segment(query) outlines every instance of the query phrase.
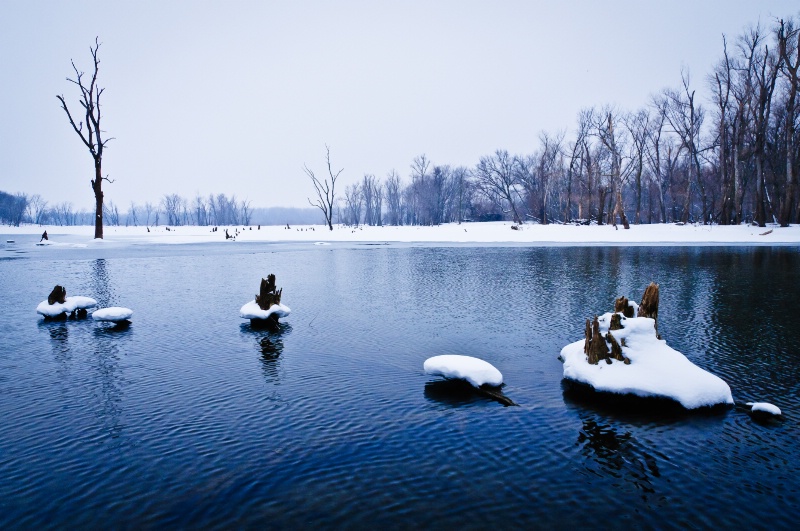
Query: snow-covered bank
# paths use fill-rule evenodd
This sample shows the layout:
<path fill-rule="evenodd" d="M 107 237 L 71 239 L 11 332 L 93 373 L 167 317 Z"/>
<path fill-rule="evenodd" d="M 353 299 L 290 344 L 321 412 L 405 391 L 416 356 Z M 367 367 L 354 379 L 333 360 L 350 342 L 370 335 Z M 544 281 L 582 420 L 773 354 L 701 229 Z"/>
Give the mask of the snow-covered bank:
<path fill-rule="evenodd" d="M 621 245 L 800 245 L 800 226 L 783 228 L 773 225 L 763 228 L 748 225 L 728 226 L 681 225 L 669 224 L 634 225 L 628 230 L 606 225 L 600 226 L 552 225 L 526 224 L 514 231 L 510 222 L 484 222 L 480 223 L 446 224 L 435 226 L 364 226 L 356 228 L 335 225 L 332 232 L 324 226 L 285 226 L 221 227 L 217 232 L 206 226 L 151 227 L 149 233 L 146 227 L 104 227 L 105 241 L 93 241 L 94 228 L 90 226 L 76 226 L 70 227 L 29 225 L 20 227 L 1 227 L 0 232 L 12 238 L 17 235 L 39 235 L 46 229 L 51 239 L 51 247 L 58 248 L 60 244 L 86 244 L 91 245 L 144 243 L 149 244 L 171 244 L 217 242 L 319 242 L 375 242 L 482 243 L 594 245 L 598 244 Z M 224 228 L 232 235 L 236 235 L 234 240 L 226 240 Z"/>

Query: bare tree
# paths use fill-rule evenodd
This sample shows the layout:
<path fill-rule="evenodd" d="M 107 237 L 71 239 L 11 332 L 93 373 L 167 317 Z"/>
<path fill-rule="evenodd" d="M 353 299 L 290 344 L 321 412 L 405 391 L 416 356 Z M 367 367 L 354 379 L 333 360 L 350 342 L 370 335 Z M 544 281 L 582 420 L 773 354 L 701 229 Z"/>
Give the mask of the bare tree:
<path fill-rule="evenodd" d="M 119 218 L 119 211 L 117 206 L 110 200 L 103 205 L 104 212 L 104 216 L 108 221 L 110 225 L 115 226 L 119 226 L 120 223 Z"/>
<path fill-rule="evenodd" d="M 111 138 L 103 140 L 101 136 L 105 133 L 101 128 L 101 108 L 100 99 L 105 89 L 98 87 L 97 80 L 100 62 L 97 55 L 100 44 L 96 37 L 94 48 L 90 48 L 94 66 L 94 71 L 88 84 L 84 84 L 84 72 L 78 70 L 73 60 L 72 65 L 75 72 L 75 79 L 67 78 L 68 81 L 76 85 L 79 89 L 81 94 L 80 102 L 86 118 L 76 124 L 62 95 L 56 96 L 66 114 L 71 125 L 89 151 L 94 161 L 95 177 L 90 181 L 95 197 L 95 238 L 103 239 L 103 197 L 102 184 L 103 180 L 112 181 L 102 175 L 102 162 L 103 150 Z"/>
<path fill-rule="evenodd" d="M 326 159 L 327 167 L 330 178 L 330 183 L 327 178 L 318 179 L 313 172 L 308 167 L 304 165 L 305 172 L 313 182 L 317 195 L 317 199 L 313 202 L 308 198 L 308 203 L 320 209 L 324 215 L 330 231 L 332 231 L 333 206 L 335 201 L 335 185 L 336 181 L 343 169 L 338 170 L 335 174 L 332 170 L 329 147 L 326 144 Z"/>
<path fill-rule="evenodd" d="M 135 202 L 131 201 L 126 219 L 126 226 L 131 222 L 134 226 L 138 226 L 138 211 L 139 209 L 135 203 Z"/>
<path fill-rule="evenodd" d="M 689 217 L 691 202 L 691 188 L 692 184 L 696 185 L 701 195 L 703 224 L 709 223 L 709 211 L 705 187 L 701 177 L 700 150 L 700 134 L 704 118 L 704 112 L 702 106 L 695 102 L 695 91 L 690 86 L 690 80 L 687 72 L 682 72 L 682 91 L 676 90 L 665 90 L 665 96 L 669 102 L 666 117 L 673 130 L 679 137 L 688 157 L 689 177 L 687 184 L 686 197 L 681 221 L 687 222 Z"/>
<path fill-rule="evenodd" d="M 734 220 L 735 202 L 735 181 L 732 177 L 731 164 L 732 146 L 731 123 L 730 117 L 732 106 L 731 98 L 732 86 L 732 72 L 733 66 L 729 57 L 727 47 L 727 40 L 723 34 L 723 57 L 715 68 L 713 73 L 709 78 L 709 84 L 714 92 L 714 98 L 716 106 L 717 136 L 715 144 L 718 149 L 718 161 L 722 187 L 722 204 L 718 223 L 724 225 L 730 224 Z"/>
<path fill-rule="evenodd" d="M 623 120 L 629 134 L 631 141 L 630 146 L 631 170 L 634 176 L 635 198 L 635 206 L 634 223 L 638 225 L 641 221 L 642 197 L 642 178 L 645 166 L 644 161 L 646 150 L 646 145 L 649 128 L 650 115 L 648 109 L 641 109 L 638 112 L 627 114 Z"/>
<path fill-rule="evenodd" d="M 385 185 L 385 194 L 387 205 L 387 222 L 391 225 L 400 225 L 402 222 L 401 205 L 402 197 L 400 175 L 393 169 L 388 176 Z"/>
<path fill-rule="evenodd" d="M 456 206 L 457 223 L 461 224 L 464 214 L 464 203 L 467 196 L 468 179 L 470 175 L 468 167 L 458 166 L 453 171 L 453 177 L 457 192 L 457 208 Z"/>
<path fill-rule="evenodd" d="M 785 107 L 785 130 L 786 182 L 786 187 L 780 214 L 780 223 L 783 228 L 789 226 L 796 185 L 796 178 L 794 174 L 795 158 L 795 139 L 798 111 L 796 106 L 798 89 L 800 85 L 800 28 L 796 27 L 793 19 L 785 22 L 781 19 L 778 34 L 778 42 L 783 71 L 788 83 L 788 94 Z"/>
<path fill-rule="evenodd" d="M 163 196 L 161 203 L 163 207 L 163 210 L 167 217 L 167 225 L 180 225 L 180 217 L 179 217 L 181 202 L 181 197 L 176 193 L 174 194 L 167 194 Z"/>
<path fill-rule="evenodd" d="M 622 149 L 619 144 L 617 132 L 615 130 L 614 123 L 617 119 L 617 113 L 610 109 L 606 109 L 602 118 L 598 121 L 597 126 L 598 137 L 607 150 L 610 157 L 610 175 L 611 191 L 614 202 L 614 210 L 611 216 L 613 224 L 616 228 L 616 219 L 619 218 L 624 228 L 629 229 L 629 223 L 625 214 L 622 191 L 623 186 L 622 177 Z"/>
<path fill-rule="evenodd" d="M 494 155 L 481 157 L 480 161 L 475 169 L 476 182 L 488 199 L 498 201 L 505 201 L 508 205 L 514 223 L 521 224 L 522 222 L 515 205 L 515 197 L 519 197 L 519 173 L 516 168 L 517 159 L 504 150 L 497 150 Z"/>
<path fill-rule="evenodd" d="M 242 200 L 240 203 L 240 207 L 241 223 L 244 225 L 250 225 L 252 214 L 251 200 Z"/>
<path fill-rule="evenodd" d="M 766 225 L 766 194 L 765 177 L 766 153 L 772 98 L 780 65 L 780 56 L 776 56 L 775 52 L 770 50 L 768 45 L 764 43 L 765 38 L 760 27 L 756 25 L 744 36 L 740 45 L 749 66 L 747 83 L 751 88 L 749 92 L 751 100 L 748 104 L 749 116 L 752 126 L 752 154 L 754 159 L 756 183 L 755 194 L 755 220 L 761 228 Z"/>
<path fill-rule="evenodd" d="M 28 216 L 31 222 L 40 225 L 44 223 L 46 218 L 48 202 L 42 198 L 39 194 L 35 194 L 29 198 L 27 204 Z"/>
<path fill-rule="evenodd" d="M 363 194 L 362 187 L 357 183 L 355 183 L 345 188 L 346 216 L 345 223 L 350 225 L 357 226 L 359 225 L 361 217 L 361 212 L 363 201 Z"/>
<path fill-rule="evenodd" d="M 154 209 L 152 203 L 148 202 L 145 202 L 144 206 L 144 210 L 146 215 L 146 220 L 145 225 L 148 226 L 150 225 L 150 221 L 151 213 L 152 215 Z"/>

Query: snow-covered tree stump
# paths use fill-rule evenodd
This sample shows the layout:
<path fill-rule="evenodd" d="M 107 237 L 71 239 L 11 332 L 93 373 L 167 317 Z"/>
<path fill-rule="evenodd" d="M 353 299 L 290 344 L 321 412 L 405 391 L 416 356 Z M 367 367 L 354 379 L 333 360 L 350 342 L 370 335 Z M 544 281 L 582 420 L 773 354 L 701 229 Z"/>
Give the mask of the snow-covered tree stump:
<path fill-rule="evenodd" d="M 267 278 L 261 280 L 260 291 L 256 296 L 255 301 L 262 310 L 267 310 L 273 305 L 280 305 L 281 299 L 282 289 L 278 290 L 276 287 L 274 274 L 269 274 Z"/>
<path fill-rule="evenodd" d="M 655 328 L 658 339 L 661 339 L 657 326 L 659 299 L 659 285 L 651 282 L 646 289 L 644 293 L 638 309 L 637 317 L 645 317 L 652 318 L 655 322 Z"/>
<path fill-rule="evenodd" d="M 248 303 L 243 306 L 240 311 L 240 317 L 251 320 L 251 325 L 255 328 L 263 328 L 276 329 L 278 325 L 278 318 L 288 316 L 291 310 L 286 306 L 281 303 L 282 289 L 277 289 L 275 282 L 275 274 L 270 274 L 266 279 L 262 278 L 260 285 L 259 293 L 255 295 L 255 300 Z"/>
<path fill-rule="evenodd" d="M 56 303 L 64 304 L 66 299 L 66 289 L 60 285 L 56 285 L 48 296 L 47 300 L 49 305 L 52 305 Z"/>
<path fill-rule="evenodd" d="M 46 299 L 38 305 L 36 311 L 47 320 L 84 319 L 88 314 L 87 309 L 95 307 L 98 301 L 88 297 L 78 296 L 67 297 L 65 288 L 60 285 L 56 285 Z"/>

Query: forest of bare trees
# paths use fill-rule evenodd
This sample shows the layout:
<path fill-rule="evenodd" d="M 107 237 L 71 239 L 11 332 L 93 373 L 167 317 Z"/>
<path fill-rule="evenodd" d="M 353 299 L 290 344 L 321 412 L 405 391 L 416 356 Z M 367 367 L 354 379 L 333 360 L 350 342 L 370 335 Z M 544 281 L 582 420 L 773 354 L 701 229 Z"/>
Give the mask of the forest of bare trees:
<path fill-rule="evenodd" d="M 719 61 L 705 77 L 676 72 L 676 84 L 652 95 L 647 105 L 636 110 L 601 105 L 580 110 L 573 131 L 541 131 L 528 153 L 512 154 L 502 148 L 480 157 L 473 167 L 434 163 L 424 153 L 412 159 L 406 178 L 394 169 L 383 175 L 367 173 L 337 194 L 333 186 L 343 170 L 333 171 L 327 150 L 329 179 L 317 182 L 318 201 L 310 203 L 325 215 L 305 213 L 301 220 L 352 225 L 433 225 L 452 222 L 507 220 L 517 223 L 590 223 L 626 226 L 643 223 L 787 224 L 800 222 L 800 187 L 797 183 L 800 163 L 799 102 L 800 31 L 797 18 L 774 22 L 771 26 L 753 25 L 732 41 L 722 37 Z M 122 213 L 110 199 L 102 207 L 108 225 L 249 225 L 254 219 L 250 201 L 223 194 L 187 199 L 177 194 L 165 194 L 159 201 L 137 205 L 132 203 Z M 23 222 L 67 225 L 93 222 L 94 216 L 86 212 L 76 213 L 67 202 L 50 206 L 40 196 L 0 195 L 0 222 L 12 224 Z M 312 180 L 317 176 L 305 168 Z"/>
<path fill-rule="evenodd" d="M 409 181 L 404 187 L 394 169 L 382 181 L 369 174 L 359 183 L 351 184 L 339 201 L 338 220 L 348 224 L 434 224 L 457 221 L 506 219 L 518 223 L 589 223 L 622 225 L 665 222 L 734 224 L 775 222 L 783 226 L 800 222 L 797 175 L 800 146 L 798 97 L 800 33 L 797 19 L 787 19 L 768 28 L 757 24 L 743 33 L 730 46 L 723 36 L 721 58 L 713 71 L 699 82 L 684 70 L 677 85 L 654 94 L 644 108 L 627 110 L 606 106 L 583 109 L 579 112 L 573 137 L 569 139 L 563 131 L 539 133 L 537 144 L 526 154 L 511 154 L 501 149 L 481 157 L 473 168 L 436 165 L 423 154 L 411 161 Z M 376 190 L 386 203 L 381 216 L 375 216 Z M 711 95 L 704 106 L 700 93 L 704 90 Z"/>

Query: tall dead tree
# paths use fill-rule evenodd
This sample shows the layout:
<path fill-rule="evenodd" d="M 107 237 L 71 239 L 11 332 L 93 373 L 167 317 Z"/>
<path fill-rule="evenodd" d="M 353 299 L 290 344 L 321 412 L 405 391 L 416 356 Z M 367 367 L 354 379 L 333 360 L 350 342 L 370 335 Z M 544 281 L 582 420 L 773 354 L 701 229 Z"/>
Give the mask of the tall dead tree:
<path fill-rule="evenodd" d="M 630 226 L 624 210 L 622 190 L 623 186 L 622 177 L 622 155 L 617 136 L 614 128 L 615 112 L 607 110 L 604 117 L 599 120 L 597 126 L 598 136 L 603 144 L 607 149 L 611 158 L 611 191 L 614 202 L 614 209 L 611 215 L 613 224 L 616 228 L 616 221 L 618 216 L 624 228 L 629 230 Z"/>
<path fill-rule="evenodd" d="M 330 178 L 330 183 L 326 177 L 321 180 L 315 176 L 314 172 L 304 165 L 305 172 L 312 181 L 317 194 L 317 198 L 314 202 L 308 197 L 308 203 L 320 209 L 324 215 L 328 228 L 332 231 L 333 206 L 335 201 L 335 184 L 337 179 L 343 170 L 342 168 L 334 174 L 331 163 L 329 147 L 326 144 L 326 159 L 327 167 Z"/>
<path fill-rule="evenodd" d="M 731 114 L 732 66 L 727 49 L 727 39 L 723 34 L 723 58 L 718 62 L 708 80 L 710 86 L 714 92 L 714 102 L 716 106 L 716 126 L 719 170 L 722 188 L 722 202 L 719 220 L 720 225 L 728 225 L 733 221 L 735 209 L 735 181 L 732 177 L 731 152 L 731 122 L 729 118 Z"/>
<path fill-rule="evenodd" d="M 105 89 L 99 87 L 97 81 L 100 62 L 98 58 L 99 42 L 97 37 L 94 46 L 89 48 L 93 59 L 94 71 L 88 84 L 83 81 L 85 73 L 79 70 L 72 60 L 72 66 L 75 73 L 75 79 L 67 78 L 68 81 L 76 85 L 81 93 L 79 101 L 84 113 L 84 120 L 75 121 L 66 103 L 63 95 L 56 96 L 66 114 L 71 125 L 89 151 L 94 161 L 95 175 L 91 182 L 96 204 L 95 215 L 95 239 L 103 239 L 103 197 L 102 184 L 103 180 L 112 181 L 102 175 L 102 161 L 103 151 L 106 145 L 113 138 L 101 139 L 104 132 L 101 128 L 101 109 L 100 98 Z"/>
<path fill-rule="evenodd" d="M 687 183 L 686 196 L 681 221 L 685 223 L 688 222 L 691 206 L 691 187 L 693 183 L 701 194 L 703 224 L 709 223 L 708 204 L 705 187 L 702 180 L 700 158 L 700 135 L 704 118 L 704 110 L 695 100 L 695 91 L 690 86 L 689 72 L 682 72 L 682 92 L 678 90 L 665 90 L 665 96 L 669 103 L 666 117 L 674 132 L 680 139 L 682 146 L 686 151 L 689 176 Z"/>
<path fill-rule="evenodd" d="M 506 150 L 497 150 L 494 156 L 488 156 L 482 157 L 475 169 L 475 175 L 476 183 L 487 198 L 500 198 L 507 203 L 514 223 L 522 225 L 522 220 L 517 211 L 515 201 L 515 196 L 519 196 L 519 174 L 517 170 L 518 158 L 511 156 Z"/>
<path fill-rule="evenodd" d="M 788 227 L 790 220 L 796 185 L 796 178 L 794 174 L 795 156 L 795 139 L 797 112 L 796 105 L 798 89 L 800 85 L 800 29 L 795 26 L 794 21 L 790 19 L 788 23 L 781 20 L 778 35 L 779 50 L 784 74 L 788 81 L 788 94 L 785 109 L 785 132 L 786 176 L 786 188 L 780 214 L 780 223 L 782 227 Z"/>

